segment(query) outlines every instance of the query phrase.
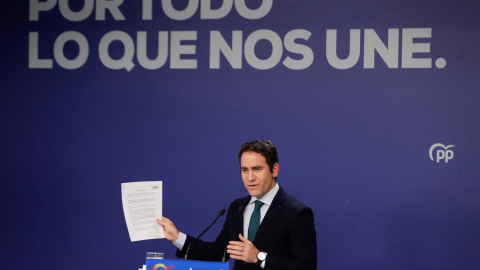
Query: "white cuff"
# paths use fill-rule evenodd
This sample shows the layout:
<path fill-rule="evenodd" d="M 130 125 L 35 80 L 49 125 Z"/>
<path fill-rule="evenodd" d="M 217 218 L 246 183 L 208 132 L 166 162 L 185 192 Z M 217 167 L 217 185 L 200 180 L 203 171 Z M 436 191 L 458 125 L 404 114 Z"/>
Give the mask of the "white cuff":
<path fill-rule="evenodd" d="M 178 249 L 182 250 L 183 248 L 187 237 L 186 234 L 185 234 L 181 232 L 180 231 L 177 239 L 174 243 L 173 241 L 173 245 L 177 247 Z"/>

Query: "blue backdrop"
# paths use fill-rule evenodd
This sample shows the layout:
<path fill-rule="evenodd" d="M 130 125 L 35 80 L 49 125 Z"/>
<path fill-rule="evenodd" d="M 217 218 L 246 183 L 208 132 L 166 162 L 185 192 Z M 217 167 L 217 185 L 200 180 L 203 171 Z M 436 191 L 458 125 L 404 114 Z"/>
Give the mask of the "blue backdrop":
<path fill-rule="evenodd" d="M 122 211 L 120 182 L 162 180 L 164 189 L 163 214 L 173 220 L 181 230 L 196 236 L 234 199 L 245 195 L 236 155 L 240 143 L 254 139 L 271 139 L 278 146 L 280 162 L 279 184 L 314 210 L 317 233 L 319 269 L 332 270 L 368 269 L 411 270 L 480 269 L 480 122 L 480 49 L 480 2 L 475 0 L 437 1 L 390 0 L 346 1 L 215 0 L 211 1 L 177 0 L 169 10 L 169 1 L 108 1 L 24 0 L 1 3 L 1 124 L 0 269 L 138 269 L 145 261 L 145 251 L 161 251 L 173 259 L 175 248 L 165 240 L 130 242 Z M 221 227 L 222 219 L 203 239 L 214 239 Z"/>

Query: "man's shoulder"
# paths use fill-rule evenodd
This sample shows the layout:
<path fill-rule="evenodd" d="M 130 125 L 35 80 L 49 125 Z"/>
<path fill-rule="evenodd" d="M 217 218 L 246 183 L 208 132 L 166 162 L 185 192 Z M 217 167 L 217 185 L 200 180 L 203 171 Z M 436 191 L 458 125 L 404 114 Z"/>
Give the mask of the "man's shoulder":
<path fill-rule="evenodd" d="M 231 205 L 236 205 L 234 206 L 241 205 L 245 205 L 249 202 L 251 197 L 248 194 L 247 196 L 235 199 L 236 200 L 232 201 Z"/>
<path fill-rule="evenodd" d="M 229 212 L 234 213 L 238 212 L 239 213 L 243 213 L 243 211 L 247 204 L 250 200 L 250 196 L 245 196 L 245 197 L 234 199 L 236 200 L 232 201 L 229 207 Z"/>
<path fill-rule="evenodd" d="M 310 208 L 298 199 L 295 197 L 289 194 L 283 189 L 281 188 L 277 194 L 279 201 L 280 204 L 292 210 L 299 211 L 306 209 L 310 209 Z"/>

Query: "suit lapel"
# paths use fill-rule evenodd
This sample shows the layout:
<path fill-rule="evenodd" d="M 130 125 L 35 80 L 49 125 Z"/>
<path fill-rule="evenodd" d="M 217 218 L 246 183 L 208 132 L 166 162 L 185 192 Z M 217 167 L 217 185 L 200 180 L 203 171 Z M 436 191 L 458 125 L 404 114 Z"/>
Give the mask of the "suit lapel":
<path fill-rule="evenodd" d="M 267 230 L 275 219 L 275 218 L 282 208 L 283 206 L 283 202 L 286 195 L 285 191 L 280 187 L 279 191 L 278 192 L 273 200 L 271 205 L 268 210 L 263 220 L 260 225 L 254 240 L 253 242 L 256 242 L 256 240 L 261 238 L 262 234 Z"/>
<path fill-rule="evenodd" d="M 238 241 L 239 241 L 238 236 L 238 234 L 244 234 L 243 230 L 244 218 L 244 210 L 251 198 L 250 196 L 246 196 L 241 202 L 238 211 L 238 221 L 236 225 L 236 235 L 233 237 Z"/>

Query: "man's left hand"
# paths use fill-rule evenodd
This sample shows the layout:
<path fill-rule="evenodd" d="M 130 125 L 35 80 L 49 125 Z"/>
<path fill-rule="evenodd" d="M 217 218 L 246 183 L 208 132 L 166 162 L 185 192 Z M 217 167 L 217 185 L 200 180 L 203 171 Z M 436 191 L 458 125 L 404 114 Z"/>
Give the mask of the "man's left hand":
<path fill-rule="evenodd" d="M 227 252 L 229 253 L 230 257 L 237 260 L 241 260 L 250 263 L 256 263 L 258 259 L 257 260 L 257 255 L 259 251 L 253 244 L 252 242 L 251 242 L 240 234 L 239 233 L 239 237 L 241 241 L 230 241 L 228 246 L 227 247 Z"/>

